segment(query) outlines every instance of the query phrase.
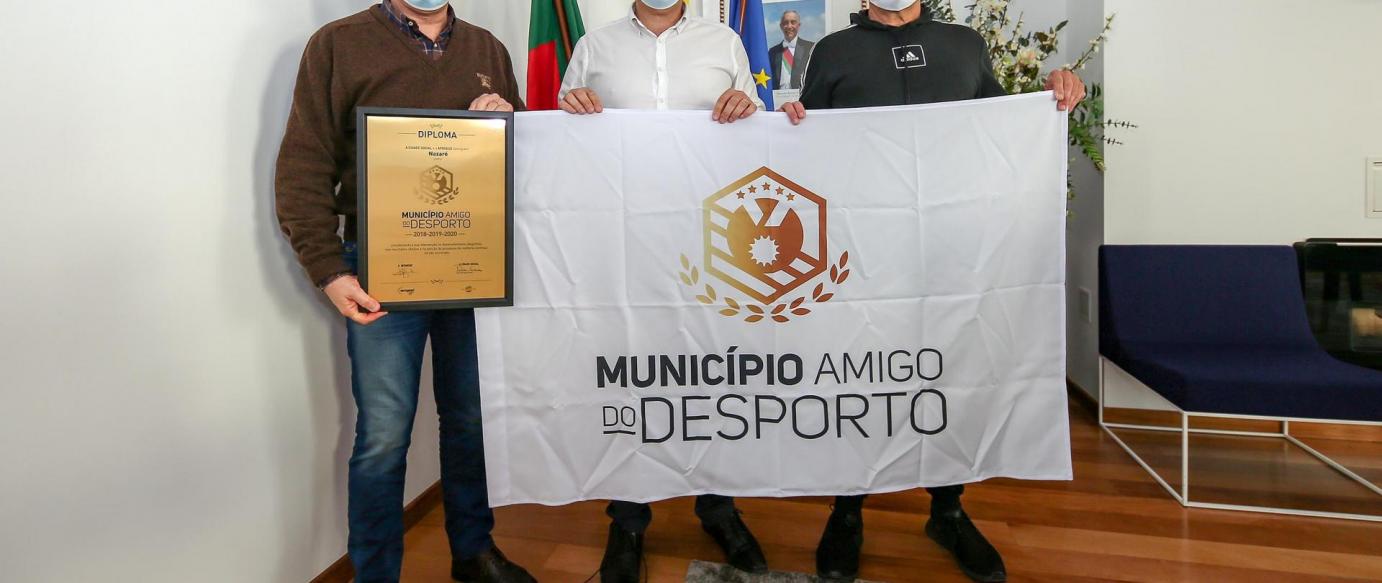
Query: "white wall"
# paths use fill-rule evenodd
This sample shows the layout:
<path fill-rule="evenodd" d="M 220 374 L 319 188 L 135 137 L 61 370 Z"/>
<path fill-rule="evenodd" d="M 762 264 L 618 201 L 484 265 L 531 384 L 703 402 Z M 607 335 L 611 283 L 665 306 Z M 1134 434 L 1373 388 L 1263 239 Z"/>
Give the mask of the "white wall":
<path fill-rule="evenodd" d="M 353 429 L 342 325 L 303 277 L 275 227 L 270 180 L 302 46 L 316 27 L 367 5 L 357 0 L 254 0 L 217 4 L 157 1 L 147 2 L 5 3 L 10 17 L 0 20 L 0 250 L 0 540 L 0 580 L 19 582 L 119 581 L 306 582 L 344 553 L 345 471 Z M 431 397 L 424 397 L 410 466 L 408 497 L 437 480 L 437 431 Z"/>
<path fill-rule="evenodd" d="M 1376 60 L 1382 53 L 1382 2 L 1371 0 L 1322 0 L 1306 4 L 1289 0 L 1160 0 L 1106 0 L 1107 10 L 1120 15 L 1106 58 L 1109 112 L 1142 125 L 1123 146 L 1108 149 L 1106 236 L 1110 243 L 1252 243 L 1287 244 L 1308 237 L 1382 237 L 1382 219 L 1364 218 L 1365 157 L 1382 155 L 1382 80 Z"/>
<path fill-rule="evenodd" d="M 1067 375 L 1082 389 L 1094 396 L 1098 393 L 1098 318 L 1097 252 L 1104 239 L 1104 211 L 1105 191 L 1104 178 L 1081 152 L 1071 148 L 1071 171 L 1076 198 L 1070 204 L 1071 214 L 1067 234 Z M 1061 59 L 1062 64 L 1073 61 L 1101 31 L 1104 24 L 1104 0 L 1069 0 L 1065 11 L 1070 23 L 1064 33 L 1062 46 L 1067 48 Z M 1105 77 L 1104 53 L 1099 53 L 1080 74 L 1087 84 L 1102 83 Z M 1088 319 L 1082 312 L 1082 291 L 1088 293 Z M 1110 109 L 1110 115 L 1119 116 L 1121 112 Z"/>

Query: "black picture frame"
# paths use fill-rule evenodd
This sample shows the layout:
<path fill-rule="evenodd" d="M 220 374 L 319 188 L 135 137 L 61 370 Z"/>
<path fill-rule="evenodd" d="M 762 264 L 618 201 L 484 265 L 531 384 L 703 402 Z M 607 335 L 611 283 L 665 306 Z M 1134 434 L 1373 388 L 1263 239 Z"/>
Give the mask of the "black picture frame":
<path fill-rule="evenodd" d="M 369 281 L 368 224 L 369 195 L 368 188 L 368 120 L 372 117 L 401 117 L 427 119 L 505 119 L 505 232 L 504 241 L 505 295 L 501 298 L 405 301 L 381 302 L 381 311 L 406 311 L 506 307 L 514 306 L 513 242 L 514 238 L 514 129 L 515 116 L 513 112 L 491 112 L 455 110 L 369 107 L 357 107 L 355 111 L 357 136 L 357 214 L 358 278 L 367 293 Z"/>

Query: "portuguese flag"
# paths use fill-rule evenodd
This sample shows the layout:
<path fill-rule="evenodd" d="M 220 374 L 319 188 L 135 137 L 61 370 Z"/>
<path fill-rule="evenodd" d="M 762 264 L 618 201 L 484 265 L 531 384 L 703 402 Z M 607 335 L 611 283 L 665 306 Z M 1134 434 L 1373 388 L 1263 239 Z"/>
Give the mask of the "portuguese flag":
<path fill-rule="evenodd" d="M 585 34 L 577 0 L 532 0 L 529 49 L 527 96 L 526 104 L 529 110 L 553 110 L 558 108 L 558 93 L 576 42 Z"/>

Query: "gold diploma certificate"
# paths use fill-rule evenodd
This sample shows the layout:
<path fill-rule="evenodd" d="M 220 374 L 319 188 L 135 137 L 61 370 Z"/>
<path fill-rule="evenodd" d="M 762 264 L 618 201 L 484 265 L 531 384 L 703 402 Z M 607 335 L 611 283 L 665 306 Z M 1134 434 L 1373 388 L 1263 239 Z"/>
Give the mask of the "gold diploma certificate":
<path fill-rule="evenodd" d="M 360 280 L 365 290 L 388 310 L 464 308 L 512 305 L 512 113 L 359 108 L 358 116 Z"/>

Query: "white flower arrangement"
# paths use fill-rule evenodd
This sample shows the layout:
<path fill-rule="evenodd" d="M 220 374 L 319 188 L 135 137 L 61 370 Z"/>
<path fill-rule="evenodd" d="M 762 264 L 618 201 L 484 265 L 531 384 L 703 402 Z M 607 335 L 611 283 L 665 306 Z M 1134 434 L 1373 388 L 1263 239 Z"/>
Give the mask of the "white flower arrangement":
<path fill-rule="evenodd" d="M 1066 20 L 1047 30 L 1024 31 L 1025 21 L 1020 13 L 1014 22 L 1010 14 L 1010 0 L 975 0 L 965 24 L 979 32 L 987 44 L 995 75 L 1000 84 L 1011 94 L 1038 92 L 1044 90 L 1045 77 L 1043 70 L 1045 63 L 1059 48 L 1059 33 L 1069 24 Z M 1105 169 L 1101 146 L 1122 144 L 1117 140 L 1105 134 L 1109 128 L 1132 129 L 1138 127 L 1130 122 L 1104 119 L 1103 87 L 1096 84 L 1089 87 L 1088 97 L 1071 112 L 1070 143 L 1081 150 L 1101 174 Z M 1074 71 L 1081 71 L 1106 43 L 1115 17 L 1109 16 L 1098 36 L 1091 40 L 1083 53 L 1073 62 L 1058 68 Z M 923 0 L 934 20 L 953 22 L 958 20 L 951 0 Z"/>

